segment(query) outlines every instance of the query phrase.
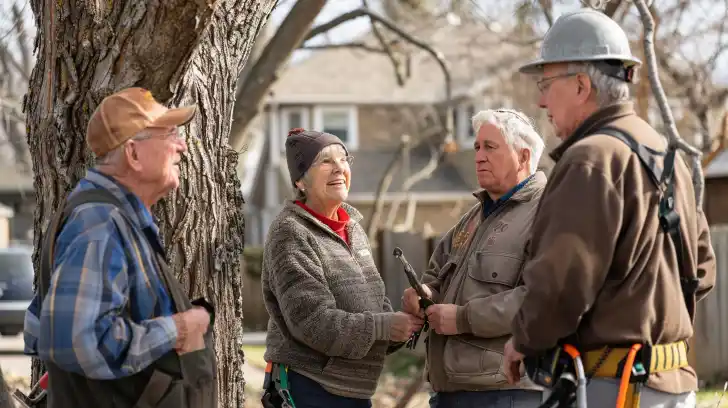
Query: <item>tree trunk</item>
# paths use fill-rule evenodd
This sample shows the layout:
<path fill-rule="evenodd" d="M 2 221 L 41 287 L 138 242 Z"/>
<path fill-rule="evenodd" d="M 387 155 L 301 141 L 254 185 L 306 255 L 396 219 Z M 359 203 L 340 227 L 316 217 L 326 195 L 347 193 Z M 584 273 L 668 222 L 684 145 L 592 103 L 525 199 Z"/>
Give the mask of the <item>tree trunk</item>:
<path fill-rule="evenodd" d="M 0 367 L 0 408 L 14 408 L 15 402 L 11 395 L 12 391 L 10 389 L 4 377 L 4 373 Z"/>
<path fill-rule="evenodd" d="M 215 345 L 218 360 L 220 407 L 238 407 L 244 405 L 241 344 L 242 328 L 241 270 L 240 263 L 244 240 L 243 199 L 235 169 L 238 156 L 227 145 L 232 117 L 236 81 L 260 29 L 270 14 L 274 0 L 225 0 L 213 2 L 199 0 L 84 2 L 44 0 L 30 0 L 38 30 L 36 41 L 38 55 L 25 102 L 29 148 L 32 156 L 37 204 L 34 220 L 35 265 L 37 270 L 40 245 L 49 219 L 94 160 L 84 143 L 86 126 L 91 113 L 106 95 L 131 86 L 148 88 L 159 101 L 173 106 L 198 102 L 199 112 L 185 132 L 189 150 L 181 164 L 181 187 L 154 208 L 173 269 L 191 296 L 207 296 L 216 306 Z M 44 367 L 36 359 L 33 363 L 33 382 L 37 381 Z"/>

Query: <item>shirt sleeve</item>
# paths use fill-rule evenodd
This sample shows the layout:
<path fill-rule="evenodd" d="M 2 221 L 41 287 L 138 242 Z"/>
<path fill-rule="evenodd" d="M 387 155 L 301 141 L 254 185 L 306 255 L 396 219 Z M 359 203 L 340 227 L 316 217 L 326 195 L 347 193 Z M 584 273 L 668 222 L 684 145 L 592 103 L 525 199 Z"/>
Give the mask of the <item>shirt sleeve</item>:
<path fill-rule="evenodd" d="M 31 333 L 26 334 L 26 346 L 35 342 L 39 359 L 53 362 L 61 368 L 94 379 L 113 379 L 137 373 L 174 348 L 177 338 L 177 330 L 171 316 L 162 317 L 136 322 L 127 317 L 125 311 L 128 307 L 129 278 L 125 251 L 113 233 L 98 234 L 82 234 L 73 239 L 67 248 L 56 257 L 55 268 L 38 321 L 38 339 Z M 29 312 L 25 320 L 34 325 L 34 314 Z"/>

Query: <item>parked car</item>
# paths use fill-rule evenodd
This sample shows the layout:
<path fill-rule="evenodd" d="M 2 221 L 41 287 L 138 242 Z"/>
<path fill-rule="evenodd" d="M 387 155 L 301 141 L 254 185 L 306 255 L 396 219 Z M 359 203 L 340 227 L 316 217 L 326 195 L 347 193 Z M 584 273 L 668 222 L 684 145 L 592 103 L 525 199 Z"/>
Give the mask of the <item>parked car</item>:
<path fill-rule="evenodd" d="M 32 249 L 25 247 L 10 247 L 8 248 L 0 248 L 0 335 L 5 336 L 15 336 L 23 331 L 25 313 L 33 297 L 33 285 L 34 273 L 32 261 Z"/>

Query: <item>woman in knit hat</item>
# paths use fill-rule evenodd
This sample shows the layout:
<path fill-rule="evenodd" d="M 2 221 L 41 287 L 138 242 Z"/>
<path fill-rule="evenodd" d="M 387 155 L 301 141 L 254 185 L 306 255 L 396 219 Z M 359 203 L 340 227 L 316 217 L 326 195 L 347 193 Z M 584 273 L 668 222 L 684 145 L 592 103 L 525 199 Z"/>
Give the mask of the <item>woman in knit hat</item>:
<path fill-rule="evenodd" d="M 288 167 L 296 199 L 288 202 L 271 225 L 265 244 L 262 268 L 262 283 L 266 307 L 270 316 L 266 344 L 265 358 L 271 367 L 273 380 L 266 398 L 274 399 L 288 395 L 282 389 L 287 388 L 297 408 L 347 408 L 370 407 L 386 354 L 399 348 L 424 322 L 418 317 L 402 312 L 395 312 L 385 294 L 385 287 L 374 262 L 366 234 L 359 223 L 363 216 L 346 202 L 351 180 L 351 157 L 342 141 L 332 134 L 293 128 L 285 143 Z"/>

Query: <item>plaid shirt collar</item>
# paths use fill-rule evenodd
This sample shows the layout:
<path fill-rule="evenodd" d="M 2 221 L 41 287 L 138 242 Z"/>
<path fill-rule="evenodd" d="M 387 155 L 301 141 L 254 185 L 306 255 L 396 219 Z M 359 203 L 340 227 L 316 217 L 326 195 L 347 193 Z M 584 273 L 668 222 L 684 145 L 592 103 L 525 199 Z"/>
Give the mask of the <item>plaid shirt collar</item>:
<path fill-rule="evenodd" d="M 128 215 L 143 229 L 149 228 L 156 234 L 158 234 L 158 228 L 150 211 L 145 207 L 140 198 L 118 182 L 112 177 L 102 173 L 96 169 L 88 169 L 84 180 L 93 186 L 87 186 L 82 182 L 79 187 L 84 190 L 92 188 L 104 188 L 110 192 L 121 201 Z"/>

